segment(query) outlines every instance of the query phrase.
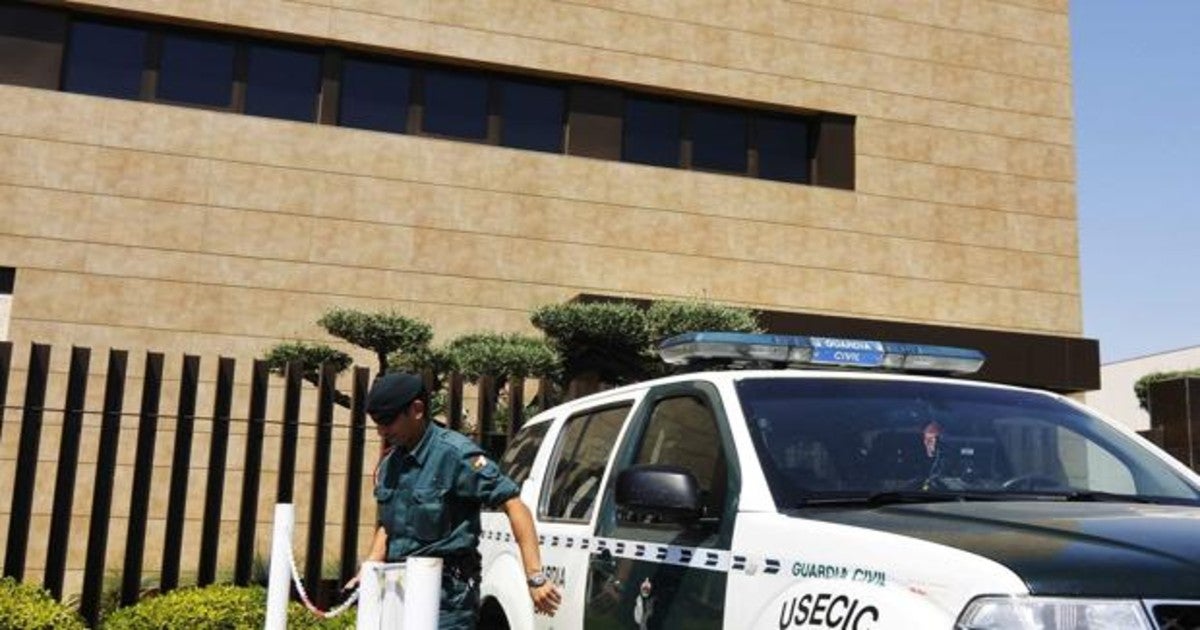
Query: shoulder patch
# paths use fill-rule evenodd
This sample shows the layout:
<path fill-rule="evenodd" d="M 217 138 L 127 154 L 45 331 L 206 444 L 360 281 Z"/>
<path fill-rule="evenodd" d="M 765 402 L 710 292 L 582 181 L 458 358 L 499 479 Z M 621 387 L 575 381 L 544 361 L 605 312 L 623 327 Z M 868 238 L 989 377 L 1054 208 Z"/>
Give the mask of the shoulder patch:
<path fill-rule="evenodd" d="M 488 462 L 487 458 L 482 453 L 472 460 L 471 467 L 473 471 L 478 472 L 482 470 L 487 466 Z"/>

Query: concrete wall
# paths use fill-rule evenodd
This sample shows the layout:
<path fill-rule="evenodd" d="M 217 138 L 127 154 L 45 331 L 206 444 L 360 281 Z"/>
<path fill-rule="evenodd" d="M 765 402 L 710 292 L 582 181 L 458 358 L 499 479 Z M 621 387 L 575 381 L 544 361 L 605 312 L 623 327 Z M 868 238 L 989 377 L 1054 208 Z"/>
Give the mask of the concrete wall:
<path fill-rule="evenodd" d="M 1134 385 L 1138 379 L 1152 372 L 1177 371 L 1200 368 L 1200 346 L 1172 351 L 1105 364 L 1101 368 L 1101 389 L 1086 394 L 1084 403 L 1135 430 L 1145 430 L 1150 428 L 1150 416 L 1145 410 L 1141 409 L 1134 391 Z"/>
<path fill-rule="evenodd" d="M 182 1 L 73 3 L 389 50 L 440 56 L 711 97 L 856 114 L 858 190 L 845 191 L 298 123 L 6 86 L 0 92 L 12 113 L 0 122 L 0 248 L 21 277 L 13 313 L 13 339 L 252 356 L 277 339 L 322 337 L 312 321 L 327 307 L 393 308 L 434 321 L 440 337 L 478 329 L 527 330 L 529 308 L 587 292 L 649 297 L 704 297 L 757 307 L 1067 335 L 1081 332 L 1067 21 L 1064 3 L 918 2 L 904 5 L 772 2 L 730 13 L 721 2 L 684 9 L 666 3 L 463 2 L 208 2 Z"/>

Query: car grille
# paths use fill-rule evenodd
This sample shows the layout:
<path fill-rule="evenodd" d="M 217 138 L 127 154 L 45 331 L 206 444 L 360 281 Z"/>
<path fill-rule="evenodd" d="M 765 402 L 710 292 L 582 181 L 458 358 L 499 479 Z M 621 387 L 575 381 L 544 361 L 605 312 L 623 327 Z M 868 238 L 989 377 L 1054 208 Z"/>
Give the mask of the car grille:
<path fill-rule="evenodd" d="M 1148 606 L 1159 630 L 1200 630 L 1200 602 L 1147 602 Z"/>

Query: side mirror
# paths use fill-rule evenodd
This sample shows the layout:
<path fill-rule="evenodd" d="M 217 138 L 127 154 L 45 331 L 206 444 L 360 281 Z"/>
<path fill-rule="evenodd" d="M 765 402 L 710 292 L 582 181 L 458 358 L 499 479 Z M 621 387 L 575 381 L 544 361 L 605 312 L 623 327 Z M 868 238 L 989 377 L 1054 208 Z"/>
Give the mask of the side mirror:
<path fill-rule="evenodd" d="M 700 518 L 701 512 L 698 483 L 694 475 L 686 469 L 678 466 L 645 464 L 632 467 L 621 472 L 617 478 L 616 501 L 618 508 L 638 514 L 652 517 L 660 521 L 685 521 Z"/>

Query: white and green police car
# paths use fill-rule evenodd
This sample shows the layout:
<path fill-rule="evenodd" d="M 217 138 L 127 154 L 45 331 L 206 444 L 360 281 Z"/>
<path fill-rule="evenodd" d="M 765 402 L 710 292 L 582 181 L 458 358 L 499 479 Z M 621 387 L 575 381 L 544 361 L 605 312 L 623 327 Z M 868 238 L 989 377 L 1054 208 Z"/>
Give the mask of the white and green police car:
<path fill-rule="evenodd" d="M 692 372 L 604 392 L 543 412 L 522 428 L 501 461 L 536 514 L 545 571 L 562 590 L 564 602 L 555 617 L 534 616 L 516 546 L 502 514 L 483 515 L 482 628 L 820 628 L 844 630 L 919 629 L 1200 629 L 1200 477 L 1139 436 L 1064 397 L 1049 393 L 929 375 L 970 372 L 982 365 L 983 355 L 967 349 L 790 336 L 696 333 L 667 340 L 660 351 L 667 362 L 710 366 L 717 360 L 746 368 Z M 763 365 L 829 369 L 767 369 Z"/>

